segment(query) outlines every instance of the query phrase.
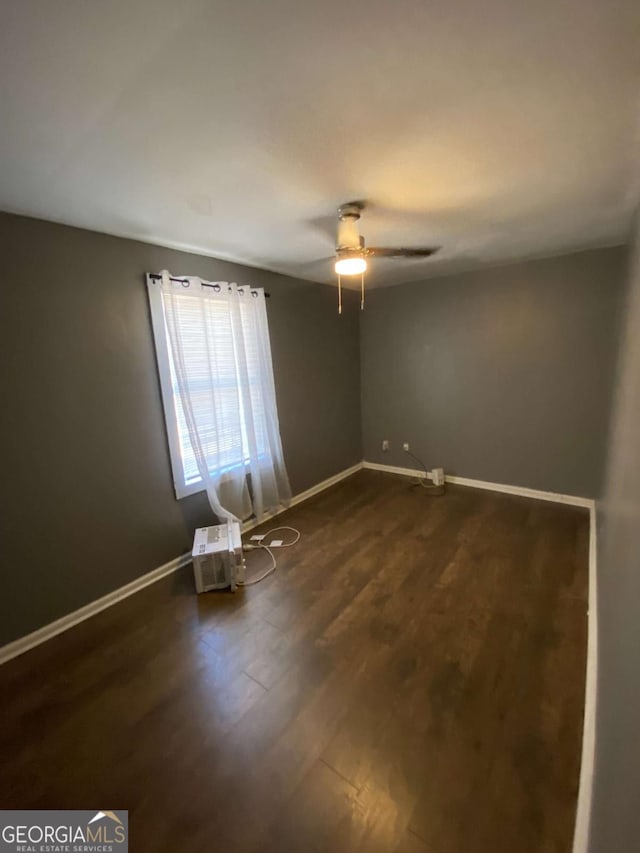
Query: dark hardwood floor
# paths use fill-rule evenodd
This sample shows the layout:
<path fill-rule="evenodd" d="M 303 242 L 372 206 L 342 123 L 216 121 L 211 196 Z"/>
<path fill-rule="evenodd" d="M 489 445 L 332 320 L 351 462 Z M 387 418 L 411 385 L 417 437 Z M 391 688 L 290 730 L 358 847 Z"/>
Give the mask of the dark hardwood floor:
<path fill-rule="evenodd" d="M 158 583 L 31 652 L 0 667 L 1 728 L 0 808 L 129 808 L 131 851 L 331 853 L 570 853 L 579 771 L 585 672 L 588 520 L 587 511 L 454 486 L 441 499 L 409 487 L 405 479 L 365 470 L 276 519 L 301 529 L 301 543 L 278 553 L 278 574 L 245 591 L 195 596 L 190 567 Z M 266 554 L 251 553 L 248 560 L 256 571 Z"/>

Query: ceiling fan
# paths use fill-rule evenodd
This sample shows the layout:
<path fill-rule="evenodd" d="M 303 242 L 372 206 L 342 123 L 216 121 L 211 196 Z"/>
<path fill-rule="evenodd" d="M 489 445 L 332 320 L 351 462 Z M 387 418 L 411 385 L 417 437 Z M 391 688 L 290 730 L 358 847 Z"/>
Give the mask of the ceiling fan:
<path fill-rule="evenodd" d="M 369 258 L 381 257 L 386 258 L 421 258 L 428 257 L 437 251 L 439 247 L 366 247 L 364 239 L 360 234 L 358 222 L 365 205 L 361 202 L 350 202 L 338 207 L 338 218 L 335 261 L 335 270 L 338 276 L 339 300 L 339 313 L 342 313 L 341 277 L 361 275 L 361 310 L 364 306 L 364 274 L 367 269 L 367 262 Z"/>

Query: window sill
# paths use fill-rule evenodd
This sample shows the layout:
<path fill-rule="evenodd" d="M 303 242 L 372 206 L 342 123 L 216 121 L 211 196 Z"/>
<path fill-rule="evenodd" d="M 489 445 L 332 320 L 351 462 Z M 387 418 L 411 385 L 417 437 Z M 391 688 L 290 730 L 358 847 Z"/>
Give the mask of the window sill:
<path fill-rule="evenodd" d="M 206 488 L 201 478 L 186 484 L 178 484 L 174 482 L 174 489 L 177 500 L 202 492 L 206 492 Z M 239 476 L 243 473 L 248 473 L 246 470 L 250 460 L 247 460 L 243 463 L 239 463 L 235 465 L 225 467 L 221 472 L 211 474 L 217 479 L 217 484 L 221 484 L 235 476 Z M 261 462 L 268 458 L 263 454 L 257 459 Z"/>

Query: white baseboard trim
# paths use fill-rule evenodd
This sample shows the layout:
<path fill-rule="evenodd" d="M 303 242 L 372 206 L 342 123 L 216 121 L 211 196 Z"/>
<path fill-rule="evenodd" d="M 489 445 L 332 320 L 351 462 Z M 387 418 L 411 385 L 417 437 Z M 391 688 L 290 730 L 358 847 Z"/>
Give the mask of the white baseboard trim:
<path fill-rule="evenodd" d="M 100 612 L 174 572 L 188 563 L 191 559 L 191 553 L 186 553 L 145 574 L 131 582 L 29 634 L 5 645 L 0 648 L 0 665 L 24 653 Z"/>
<path fill-rule="evenodd" d="M 588 618 L 588 634 L 584 716 L 581 765 L 577 809 L 573 845 L 573 853 L 587 853 L 589 846 L 593 785 L 595 762 L 598 669 L 598 623 L 597 548 L 597 526 L 596 507 L 594 503 L 590 511 Z"/>
<path fill-rule="evenodd" d="M 420 478 L 425 476 L 425 472 L 422 470 L 389 465 L 362 460 L 362 468 L 378 471 L 416 478 L 416 477 Z"/>
<path fill-rule="evenodd" d="M 128 597 L 188 564 L 191 560 L 191 552 L 187 552 L 127 584 L 96 600 L 27 635 L 0 647 L 0 665 L 22 654 L 80 623 L 94 615 Z M 321 492 L 355 473 L 362 468 L 362 463 L 358 463 L 292 497 L 289 507 L 294 506 Z M 265 519 L 245 523 L 242 527 L 243 533 L 263 523 Z M 284 508 L 266 518 L 275 517 L 288 508 Z"/>
<path fill-rule="evenodd" d="M 593 505 L 593 499 L 584 497 L 546 491 L 529 488 L 489 482 L 455 476 L 447 476 L 445 481 L 466 486 L 541 500 L 590 509 Z"/>
<path fill-rule="evenodd" d="M 325 490 L 343 480 L 351 476 L 358 471 L 362 469 L 363 463 L 358 461 L 358 463 L 334 475 L 298 494 L 291 498 L 290 508 Z"/>
<path fill-rule="evenodd" d="M 253 520 L 243 523 L 242 528 L 242 534 L 285 512 L 289 509 L 301 503 L 345 479 L 362 469 L 364 463 L 360 462 L 326 479 L 304 491 L 292 497 L 288 506 L 271 513 L 267 513 L 260 521 Z"/>
<path fill-rule="evenodd" d="M 446 475 L 446 482 L 474 488 L 488 490 L 508 494 L 591 509 L 594 504 L 593 499 L 534 489 L 530 488 L 490 482 L 450 475 Z M 386 465 L 367 461 L 363 461 L 362 465 L 364 468 L 413 477 L 424 477 L 425 473 L 423 470 Z"/>

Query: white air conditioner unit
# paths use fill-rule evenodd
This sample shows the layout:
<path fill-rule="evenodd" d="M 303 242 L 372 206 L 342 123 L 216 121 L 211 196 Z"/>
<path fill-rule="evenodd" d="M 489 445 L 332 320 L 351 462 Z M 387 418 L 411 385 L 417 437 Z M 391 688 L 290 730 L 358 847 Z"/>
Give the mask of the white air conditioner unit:
<path fill-rule="evenodd" d="M 219 525 L 197 529 L 195 533 L 192 554 L 196 589 L 198 594 L 216 589 L 229 588 L 234 592 L 238 584 L 244 582 L 244 574 L 245 566 L 242 551 L 241 533 L 239 523 L 230 521 Z"/>

